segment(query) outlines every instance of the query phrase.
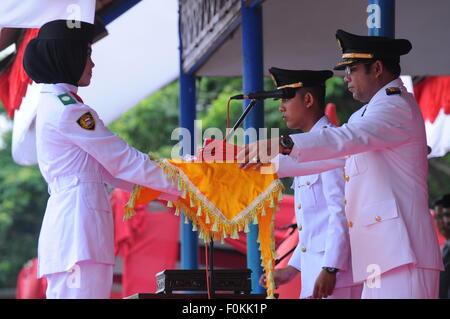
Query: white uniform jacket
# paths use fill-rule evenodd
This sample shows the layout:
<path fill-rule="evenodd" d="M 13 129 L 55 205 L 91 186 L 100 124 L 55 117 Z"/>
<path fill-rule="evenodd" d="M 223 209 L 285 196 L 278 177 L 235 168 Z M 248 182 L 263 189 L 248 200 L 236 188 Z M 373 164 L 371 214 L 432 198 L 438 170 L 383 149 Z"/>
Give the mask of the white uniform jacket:
<path fill-rule="evenodd" d="M 315 282 L 323 267 L 332 267 L 340 269 L 337 275 L 336 288 L 347 287 L 354 285 L 351 272 L 351 263 L 350 246 L 347 222 L 345 215 L 344 202 L 344 180 L 342 176 L 344 158 L 335 161 L 337 168 L 320 173 L 303 176 L 310 173 L 311 163 L 299 163 L 289 156 L 280 155 L 277 173 L 278 177 L 296 176 L 293 183 L 293 187 L 295 191 L 295 211 L 300 240 L 288 264 L 301 271 L 301 279 L 302 285 L 301 298 L 312 296 Z M 333 126 L 325 115 L 310 130 L 314 131 Z"/>
<path fill-rule="evenodd" d="M 291 135 L 295 144 L 290 156 L 301 162 L 315 161 L 347 156 L 345 167 L 345 177 L 346 215 L 348 220 L 352 255 L 353 279 L 360 282 L 376 272 L 384 272 L 404 264 L 413 263 L 419 267 L 442 270 L 442 265 L 437 238 L 428 209 L 427 166 L 427 149 L 424 122 L 419 108 L 412 94 L 408 93 L 400 79 L 396 79 L 378 91 L 366 105 L 352 115 L 348 123 L 338 127 L 300 134 Z M 387 95 L 386 88 L 395 87 L 401 89 L 401 94 Z M 334 161 L 321 161 L 322 169 L 326 169 L 327 164 Z"/>
<path fill-rule="evenodd" d="M 38 276 L 69 270 L 77 261 L 90 260 L 101 263 L 114 264 L 113 220 L 108 195 L 105 188 L 104 182 L 131 191 L 134 183 L 172 194 L 166 197 L 176 198 L 179 192 L 165 177 L 161 169 L 143 153 L 131 147 L 120 138 L 108 130 L 93 109 L 77 101 L 75 97 L 70 91 L 76 93 L 77 87 L 67 84 L 48 84 L 43 86 L 38 107 L 36 122 L 37 154 L 40 171 L 48 184 L 50 194 L 40 234 L 38 251 L 39 263 Z M 90 129 L 83 128 L 80 124 L 92 125 L 92 120 L 79 124 L 81 116 L 90 113 L 95 122 L 95 127 Z"/>

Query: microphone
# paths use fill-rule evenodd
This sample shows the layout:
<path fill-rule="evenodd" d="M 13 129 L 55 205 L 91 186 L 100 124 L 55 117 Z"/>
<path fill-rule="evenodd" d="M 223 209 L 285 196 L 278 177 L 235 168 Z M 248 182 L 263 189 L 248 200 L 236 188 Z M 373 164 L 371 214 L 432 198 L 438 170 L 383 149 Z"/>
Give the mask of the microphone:
<path fill-rule="evenodd" d="M 273 98 L 274 99 L 290 99 L 294 97 L 295 95 L 296 89 L 294 88 L 282 88 L 284 89 L 280 89 L 272 91 L 259 91 L 247 94 L 248 95 L 241 94 L 233 96 L 229 99 L 239 100 L 246 99 L 251 99 L 260 100 Z"/>

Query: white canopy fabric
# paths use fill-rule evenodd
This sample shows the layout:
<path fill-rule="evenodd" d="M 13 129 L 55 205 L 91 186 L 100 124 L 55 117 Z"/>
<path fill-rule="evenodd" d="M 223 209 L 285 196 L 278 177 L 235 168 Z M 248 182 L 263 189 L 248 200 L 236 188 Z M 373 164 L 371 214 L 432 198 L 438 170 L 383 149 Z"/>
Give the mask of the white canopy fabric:
<path fill-rule="evenodd" d="M 90 87 L 79 88 L 79 94 L 83 99 L 85 103 L 91 106 L 97 111 L 104 122 L 108 124 L 155 91 L 177 78 L 179 73 L 178 26 L 178 0 L 150 1 L 140 2 L 111 23 L 107 27 L 109 35 L 94 44 L 92 56 L 95 64 Z"/>
<path fill-rule="evenodd" d="M 46 22 L 59 19 L 75 20 L 93 23 L 95 14 L 95 0 L 0 0 L 0 27 L 33 28 L 39 28 Z"/>

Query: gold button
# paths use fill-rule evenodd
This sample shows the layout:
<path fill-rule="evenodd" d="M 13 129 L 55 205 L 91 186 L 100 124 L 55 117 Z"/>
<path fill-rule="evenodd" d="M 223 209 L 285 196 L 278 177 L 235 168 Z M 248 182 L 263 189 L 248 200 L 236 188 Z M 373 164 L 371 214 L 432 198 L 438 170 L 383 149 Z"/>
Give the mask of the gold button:
<path fill-rule="evenodd" d="M 347 183 L 348 182 L 349 182 L 350 179 L 349 176 L 345 175 L 345 177 L 344 177 Z"/>
<path fill-rule="evenodd" d="M 345 158 L 347 161 L 350 157 L 350 155 L 346 155 Z"/>
<path fill-rule="evenodd" d="M 353 226 L 353 222 L 349 221 L 348 223 L 348 227 L 352 228 L 351 227 Z"/>
<path fill-rule="evenodd" d="M 302 225 L 299 225 L 298 228 L 299 231 L 303 230 L 302 229 Z"/>
<path fill-rule="evenodd" d="M 378 223 L 379 222 L 381 221 L 381 217 L 380 216 L 376 216 L 375 219 Z"/>
<path fill-rule="evenodd" d="M 301 249 L 302 252 L 306 252 L 306 247 L 302 246 Z"/>
<path fill-rule="evenodd" d="M 301 209 L 301 204 L 298 204 L 297 208 L 300 209 Z"/>
<path fill-rule="evenodd" d="M 344 200 L 344 205 L 348 204 L 347 203 L 347 200 Z"/>

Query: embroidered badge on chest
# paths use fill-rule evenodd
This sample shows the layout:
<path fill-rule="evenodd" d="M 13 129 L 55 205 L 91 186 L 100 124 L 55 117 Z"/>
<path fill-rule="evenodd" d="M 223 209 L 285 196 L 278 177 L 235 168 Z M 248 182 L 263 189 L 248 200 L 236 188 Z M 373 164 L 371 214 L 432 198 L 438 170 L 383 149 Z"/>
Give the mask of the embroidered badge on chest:
<path fill-rule="evenodd" d="M 77 122 L 83 129 L 90 130 L 94 130 L 95 128 L 95 120 L 90 112 L 88 112 L 84 114 L 77 120 Z"/>

